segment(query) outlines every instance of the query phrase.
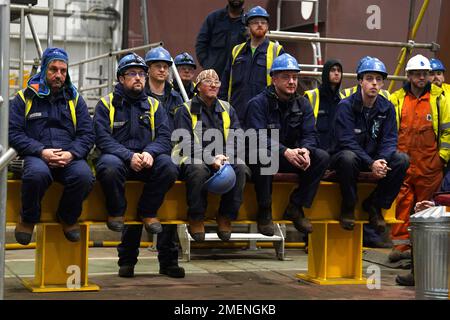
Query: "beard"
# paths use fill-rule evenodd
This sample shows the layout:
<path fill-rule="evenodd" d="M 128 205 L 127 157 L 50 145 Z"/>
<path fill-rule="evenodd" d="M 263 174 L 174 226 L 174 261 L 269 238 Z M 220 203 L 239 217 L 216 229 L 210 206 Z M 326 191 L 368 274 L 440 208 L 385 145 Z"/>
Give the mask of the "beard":
<path fill-rule="evenodd" d="M 243 7 L 244 3 L 244 1 L 242 0 L 229 0 L 228 3 L 229 6 L 233 9 L 239 9 Z"/>

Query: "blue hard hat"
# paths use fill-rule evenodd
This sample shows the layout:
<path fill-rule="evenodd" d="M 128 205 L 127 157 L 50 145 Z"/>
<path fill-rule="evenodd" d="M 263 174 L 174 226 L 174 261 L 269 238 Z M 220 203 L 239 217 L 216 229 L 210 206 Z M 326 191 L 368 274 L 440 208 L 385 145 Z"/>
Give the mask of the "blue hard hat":
<path fill-rule="evenodd" d="M 145 56 L 145 61 L 147 64 L 151 64 L 153 62 L 162 61 L 167 62 L 171 67 L 172 63 L 172 59 L 170 54 L 167 50 L 160 46 L 157 47 L 152 49 L 147 52 Z"/>
<path fill-rule="evenodd" d="M 383 77 L 385 80 L 387 76 L 388 75 L 384 63 L 377 58 L 373 57 L 375 58 L 367 59 L 362 63 L 357 73 L 358 75 L 358 79 L 361 79 L 363 74 L 369 72 L 371 72 L 380 73 Z"/>
<path fill-rule="evenodd" d="M 129 68 L 133 67 L 137 67 L 141 68 L 146 72 L 148 71 L 148 67 L 145 62 L 143 58 L 138 55 L 134 53 L 129 53 L 120 59 L 118 66 L 117 73 L 117 78 L 122 75 Z"/>
<path fill-rule="evenodd" d="M 361 66 L 364 62 L 370 59 L 371 59 L 373 58 L 369 56 L 365 56 L 361 58 L 358 63 L 355 73 L 358 73 Z"/>
<path fill-rule="evenodd" d="M 301 70 L 296 59 L 288 53 L 284 53 L 276 58 L 273 62 L 270 72 L 270 75 L 277 71 L 295 71 L 300 72 Z"/>
<path fill-rule="evenodd" d="M 253 18 L 260 17 L 262 17 L 269 21 L 269 16 L 268 12 L 265 9 L 260 6 L 257 6 L 252 8 L 244 15 L 244 19 L 245 25 L 248 25 L 248 21 Z"/>
<path fill-rule="evenodd" d="M 441 71 L 445 72 L 446 70 L 443 64 L 439 59 L 433 58 L 429 60 L 431 65 L 432 71 Z"/>
<path fill-rule="evenodd" d="M 183 52 L 175 57 L 174 62 L 176 66 L 187 65 L 193 66 L 194 68 L 195 69 L 196 69 L 196 65 L 194 61 L 194 59 L 189 53 L 185 52 Z"/>
<path fill-rule="evenodd" d="M 206 181 L 204 185 L 206 189 L 210 192 L 217 194 L 224 194 L 230 191 L 234 187 L 236 182 L 236 178 L 235 171 L 229 163 L 225 163 L 215 174 Z"/>

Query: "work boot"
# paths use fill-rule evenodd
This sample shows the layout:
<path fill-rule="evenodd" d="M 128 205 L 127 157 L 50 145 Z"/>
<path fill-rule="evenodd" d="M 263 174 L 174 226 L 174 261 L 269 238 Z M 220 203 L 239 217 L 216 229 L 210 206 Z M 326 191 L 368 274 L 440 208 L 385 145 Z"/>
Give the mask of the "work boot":
<path fill-rule="evenodd" d="M 313 230 L 312 225 L 309 220 L 305 217 L 303 210 L 303 208 L 297 206 L 291 203 L 290 202 L 284 213 L 283 218 L 284 219 L 292 221 L 295 227 L 298 231 L 303 233 L 306 234 L 312 233 Z"/>
<path fill-rule="evenodd" d="M 393 249 L 389 254 L 388 258 L 390 262 L 397 262 L 401 260 L 407 259 L 411 259 L 411 250 L 403 251 L 403 252 L 399 250 L 395 249 Z"/>
<path fill-rule="evenodd" d="M 362 204 L 363 210 L 369 213 L 369 222 L 378 234 L 380 234 L 384 232 L 386 228 L 386 223 L 383 216 L 380 208 L 374 205 L 374 204 L 369 198 L 365 200 L 364 200 Z"/>
<path fill-rule="evenodd" d="M 120 265 L 119 271 L 118 273 L 119 277 L 130 278 L 134 277 L 134 265 L 122 265 L 121 267 Z"/>
<path fill-rule="evenodd" d="M 261 205 L 258 209 L 257 218 L 257 228 L 258 232 L 266 236 L 273 236 L 275 232 L 275 228 L 273 223 L 272 220 L 272 215 L 271 206 L 267 207 L 263 207 Z"/>
<path fill-rule="evenodd" d="M 15 233 L 15 238 L 18 243 L 22 245 L 28 245 L 31 241 L 35 224 L 31 223 L 27 223 L 20 221 L 20 222 L 16 224 Z"/>
<path fill-rule="evenodd" d="M 192 238 L 197 242 L 201 242 L 205 240 L 205 232 L 204 221 L 202 220 L 193 220 L 189 219 L 189 224 L 188 231 Z"/>
<path fill-rule="evenodd" d="M 154 217 L 147 217 L 142 219 L 145 229 L 149 234 L 157 234 L 162 232 L 162 226 L 158 218 Z"/>
<path fill-rule="evenodd" d="M 352 231 L 354 228 L 355 223 L 354 206 L 352 205 L 348 205 L 342 202 L 341 207 L 341 214 L 339 218 L 339 220 L 341 227 L 345 230 Z"/>
<path fill-rule="evenodd" d="M 122 232 L 124 228 L 124 217 L 122 216 L 112 217 L 114 216 L 108 216 L 107 223 L 107 227 L 112 231 L 118 232 Z"/>
<path fill-rule="evenodd" d="M 166 275 L 173 278 L 184 278 L 185 276 L 185 272 L 184 268 L 177 265 L 172 265 L 174 266 L 162 267 L 160 266 L 159 274 Z"/>
<path fill-rule="evenodd" d="M 223 241 L 229 241 L 231 234 L 232 227 L 231 226 L 231 219 L 225 216 L 221 215 L 217 215 L 216 219 L 218 226 L 217 236 Z"/>
<path fill-rule="evenodd" d="M 64 223 L 61 223 L 63 228 L 63 232 L 67 240 L 68 240 L 71 242 L 76 242 L 80 241 L 81 233 L 80 227 L 78 223 L 72 224 L 73 225 L 68 225 Z"/>
<path fill-rule="evenodd" d="M 397 275 L 395 280 L 398 285 L 403 286 L 415 286 L 414 274 L 413 273 L 409 273 L 405 275 Z"/>

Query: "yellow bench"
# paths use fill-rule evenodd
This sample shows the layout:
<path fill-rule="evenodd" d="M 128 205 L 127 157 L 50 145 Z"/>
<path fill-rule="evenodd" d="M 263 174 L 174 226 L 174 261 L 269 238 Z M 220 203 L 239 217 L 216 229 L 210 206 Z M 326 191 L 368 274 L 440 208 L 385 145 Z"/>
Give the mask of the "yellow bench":
<path fill-rule="evenodd" d="M 88 281 L 88 258 L 89 226 L 94 222 L 105 222 L 107 218 L 103 193 L 99 183 L 96 183 L 92 191 L 84 203 L 80 223 L 82 230 L 82 240 L 76 244 L 66 240 L 60 226 L 56 221 L 55 214 L 63 188 L 60 184 L 53 184 L 47 192 L 42 202 L 41 223 L 37 224 L 35 276 L 34 280 L 23 280 L 24 285 L 34 292 L 75 291 L 90 291 L 99 290 L 99 287 Z M 362 241 L 363 223 L 367 222 L 368 216 L 361 208 L 360 203 L 375 188 L 373 183 L 358 183 L 358 191 L 360 202 L 356 209 L 356 223 L 354 231 L 343 231 L 338 222 L 341 198 L 338 183 L 322 181 L 312 208 L 305 210 L 305 214 L 312 222 L 314 231 L 309 237 L 308 270 L 307 274 L 298 274 L 299 278 L 321 284 L 360 284 L 366 281 L 362 275 Z M 187 224 L 186 190 L 183 182 L 178 181 L 166 195 L 164 203 L 159 211 L 158 216 L 162 223 Z M 279 223 L 291 223 L 283 220 L 282 215 L 288 203 L 289 195 L 296 186 L 292 176 L 288 179 L 274 179 L 273 192 L 273 221 Z M 20 196 L 21 180 L 8 180 L 8 187 L 6 215 L 8 225 L 18 222 L 21 203 Z M 253 184 L 246 184 L 243 201 L 237 223 L 256 223 L 257 204 Z M 128 181 L 126 187 L 128 206 L 125 216 L 128 223 L 136 223 L 136 206 L 143 187 L 142 182 Z M 220 196 L 209 194 L 207 218 L 214 219 L 219 206 Z M 386 221 L 395 224 L 395 210 L 392 208 L 384 212 Z M 76 274 L 80 281 L 79 285 L 73 281 Z"/>

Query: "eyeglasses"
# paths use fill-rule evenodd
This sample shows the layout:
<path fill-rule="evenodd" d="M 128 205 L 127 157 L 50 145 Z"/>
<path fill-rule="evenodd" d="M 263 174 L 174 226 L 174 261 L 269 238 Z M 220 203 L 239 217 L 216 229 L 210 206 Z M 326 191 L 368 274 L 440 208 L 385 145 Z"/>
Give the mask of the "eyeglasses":
<path fill-rule="evenodd" d="M 299 77 L 299 75 L 297 74 L 291 74 L 293 75 L 287 74 L 281 74 L 277 76 L 282 79 L 284 81 L 289 81 L 291 79 L 294 81 L 298 81 Z"/>
<path fill-rule="evenodd" d="M 124 75 L 129 77 L 133 78 L 137 76 L 139 76 L 141 78 L 145 78 L 147 75 L 148 74 L 144 72 L 140 72 L 130 71 L 131 72 L 124 73 Z"/>
<path fill-rule="evenodd" d="M 217 80 L 216 80 L 204 79 L 206 80 L 202 80 L 201 82 L 209 86 L 210 86 L 214 84 L 214 86 L 220 86 L 221 84 L 221 82 Z"/>
<path fill-rule="evenodd" d="M 266 20 L 262 19 L 256 19 L 258 20 L 253 20 L 249 21 L 249 24 L 252 25 L 256 25 L 260 24 L 262 25 L 266 25 L 269 23 Z"/>

